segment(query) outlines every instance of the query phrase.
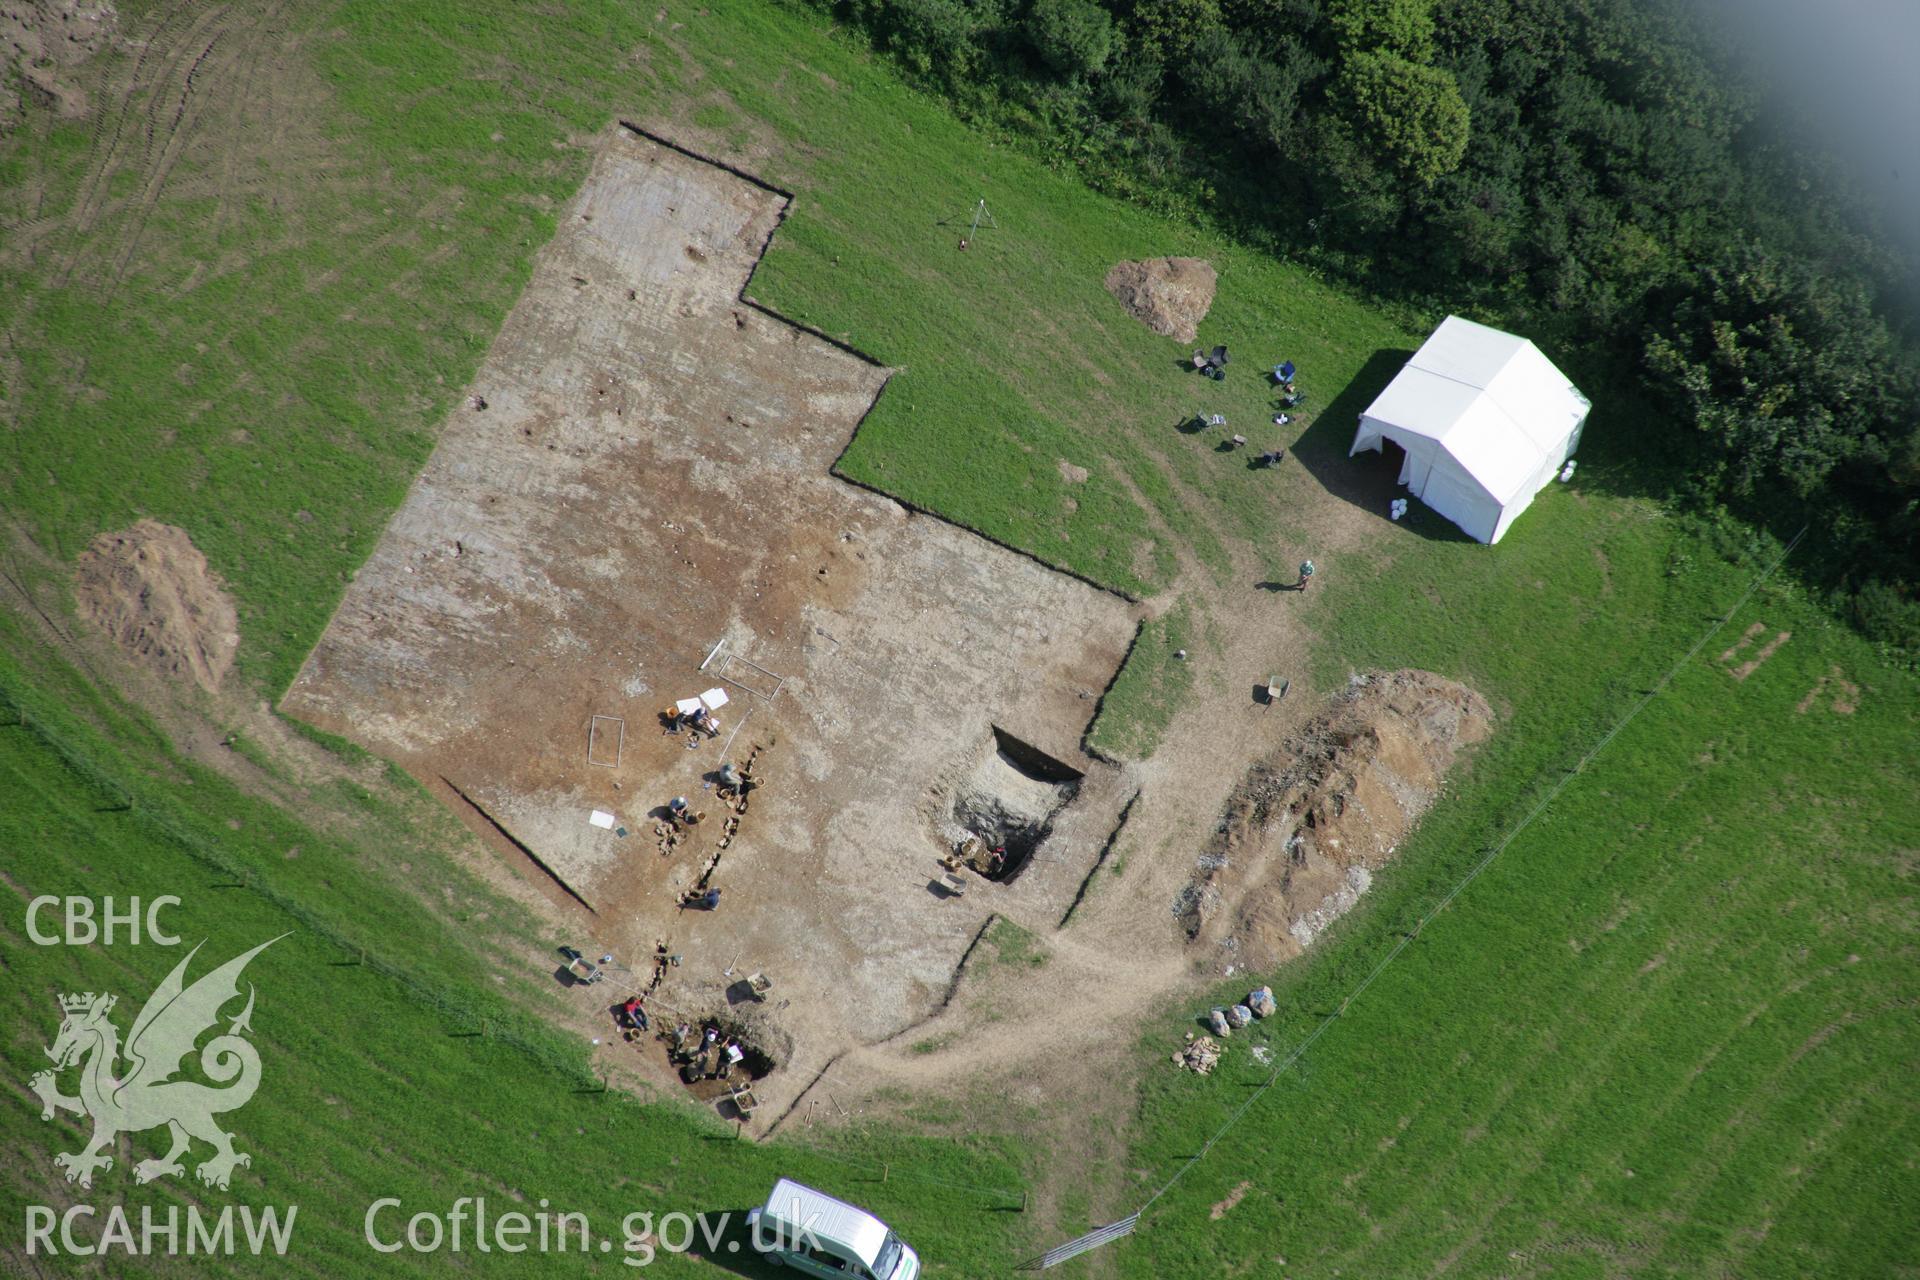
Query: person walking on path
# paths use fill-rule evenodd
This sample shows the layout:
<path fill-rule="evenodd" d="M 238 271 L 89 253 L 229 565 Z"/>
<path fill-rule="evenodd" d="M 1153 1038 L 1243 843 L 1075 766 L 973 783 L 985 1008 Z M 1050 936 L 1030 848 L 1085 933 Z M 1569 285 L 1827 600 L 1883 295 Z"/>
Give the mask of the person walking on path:
<path fill-rule="evenodd" d="M 1299 568 L 1299 578 L 1295 590 L 1305 591 L 1315 573 L 1315 566 L 1311 560 L 1307 559 L 1302 562 Z"/>

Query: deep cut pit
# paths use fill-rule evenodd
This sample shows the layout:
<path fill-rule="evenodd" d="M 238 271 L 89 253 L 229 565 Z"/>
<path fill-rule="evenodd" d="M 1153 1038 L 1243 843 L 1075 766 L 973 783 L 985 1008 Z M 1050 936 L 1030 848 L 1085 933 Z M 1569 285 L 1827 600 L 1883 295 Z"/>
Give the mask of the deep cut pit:
<path fill-rule="evenodd" d="M 955 790 L 945 837 L 959 849 L 971 846 L 970 837 L 978 842 L 969 864 L 987 879 L 1007 884 L 1018 877 L 1050 835 L 1057 815 L 1077 794 L 1083 774 L 996 727 L 992 747 L 964 783 Z"/>
<path fill-rule="evenodd" d="M 728 1102 L 735 1087 L 752 1085 L 769 1077 L 779 1065 L 778 1056 L 791 1051 L 785 1037 L 759 1017 L 742 1017 L 730 1012 L 677 1022 L 665 1020 L 656 1024 L 654 1038 L 665 1050 L 668 1063 L 692 1095 L 704 1102 Z M 737 1044 L 743 1056 L 738 1064 L 729 1064 L 722 1051 L 729 1042 Z M 709 1043 L 704 1036 L 708 1027 L 718 1031 L 717 1039 Z"/>

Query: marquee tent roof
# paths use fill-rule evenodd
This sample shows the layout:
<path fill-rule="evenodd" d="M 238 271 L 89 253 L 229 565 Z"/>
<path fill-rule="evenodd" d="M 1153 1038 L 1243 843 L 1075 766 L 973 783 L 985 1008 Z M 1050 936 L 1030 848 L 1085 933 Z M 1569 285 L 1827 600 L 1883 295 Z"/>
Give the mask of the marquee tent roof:
<path fill-rule="evenodd" d="M 1494 542 L 1573 451 L 1591 404 L 1529 340 L 1450 315 L 1362 416 L 1352 452 L 1378 448 L 1388 439 L 1407 450 L 1410 462 L 1400 478 L 1428 503 L 1483 541 Z M 1429 494 L 1429 472 L 1439 471 L 1438 492 Z"/>

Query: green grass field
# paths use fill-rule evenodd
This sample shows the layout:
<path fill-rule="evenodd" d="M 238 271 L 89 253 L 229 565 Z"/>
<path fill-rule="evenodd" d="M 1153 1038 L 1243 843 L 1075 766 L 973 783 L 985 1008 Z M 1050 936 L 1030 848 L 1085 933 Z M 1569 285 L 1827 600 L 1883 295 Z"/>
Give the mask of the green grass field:
<path fill-rule="evenodd" d="M 1246 592 L 1245 567 L 1310 539 L 1279 487 L 1177 430 L 1186 414 L 1219 410 L 1260 444 L 1267 399 L 1245 365 L 1289 356 L 1311 371 L 1317 418 L 1298 455 L 1321 475 L 1342 464 L 1342 428 L 1428 319 L 1385 312 L 1280 262 L 1094 196 L 1003 143 L 971 134 L 810 11 L 767 3 L 693 9 L 581 5 L 543 14 L 440 1 L 409 10 L 347 2 L 299 14 L 291 141 L 227 196 L 164 198 L 141 225 L 124 279 L 91 268 L 128 245 L 128 215 L 6 257 L 0 315 L 9 332 L 0 499 L 11 519 L 62 558 L 143 513 L 188 527 L 242 604 L 242 675 L 270 695 L 288 680 L 409 483 L 586 166 L 585 141 L 616 116 L 673 118 L 690 143 L 732 154 L 800 197 L 752 285 L 757 298 L 902 370 L 841 462 L 844 472 L 1118 590 L 1174 597 L 1111 693 L 1094 745 L 1144 755 L 1168 720 L 1172 648 L 1203 645 L 1208 616 Z M 1893 1275 L 1920 1258 L 1915 1097 L 1916 686 L 1806 602 L 1788 567 L 1150 1212 L 1138 1236 L 1079 1266 L 1092 1275 Z M 528 1017 L 529 992 L 462 928 L 528 929 L 474 887 L 454 914 L 394 893 L 379 851 L 325 836 L 177 758 L 153 728 L 44 654 L 10 618 L 0 629 L 11 726 L 0 727 L 0 844 L 16 891 L 136 894 L 191 883 L 187 919 L 221 953 L 297 928 L 259 961 L 259 1033 L 277 1072 L 238 1128 L 261 1156 L 247 1198 L 303 1204 L 295 1269 L 349 1276 L 389 1270 L 359 1243 L 359 1212 L 377 1194 L 445 1204 L 458 1194 L 541 1197 L 611 1223 L 629 1209 L 740 1209 L 783 1172 L 842 1189 L 890 1218 L 943 1276 L 999 1274 L 1024 1250 L 1137 1207 L 1264 1075 L 1237 1041 L 1226 1071 L 1202 1081 L 1163 1068 L 1188 1011 L 1167 1010 L 1142 1040 L 1149 1080 L 1125 1162 L 1058 1199 L 1089 1219 L 1038 1224 L 996 1208 L 1050 1168 L 1007 1133 L 864 1135 L 839 1163 L 811 1147 L 737 1145 L 681 1108 L 588 1092 L 582 1053 Z M 1735 600 L 1772 552 L 1735 528 L 1681 521 L 1642 496 L 1644 469 L 1608 438 L 1638 407 L 1589 384 L 1598 406 L 1577 486 L 1550 491 L 1493 552 L 1422 516 L 1298 601 L 1320 647 L 1306 686 L 1327 690 L 1361 667 L 1420 665 L 1469 682 L 1493 699 L 1501 727 L 1369 897 L 1308 960 L 1274 977 L 1284 1013 L 1258 1033 L 1281 1051 L 1311 1031 L 1408 928 Z M 1119 314 L 1099 282 L 1116 259 L 1186 251 L 1217 263 L 1222 292 L 1201 339 L 1231 343 L 1244 364 L 1219 388 L 1173 370 L 1178 351 Z M 16 913 L 5 921 L 9 1076 L 24 1081 L 53 1031 L 51 993 L 70 987 L 143 991 L 175 958 L 157 949 L 34 949 Z M 67 203 L 93 179 L 100 142 L 86 125 L 37 125 L 0 144 L 6 222 Z M 4 1113 L 12 1161 L 0 1213 L 65 1192 L 47 1161 L 73 1128 L 41 1124 L 23 1101 Z M 1714 661 L 1755 620 L 1794 637 L 1745 682 Z M 1861 693 L 1851 715 L 1799 701 L 1836 666 Z M 951 223 L 984 193 L 1000 225 L 961 255 Z"/>
<path fill-rule="evenodd" d="M 1916 1051 L 1912 851 L 1920 847 L 1915 688 L 1785 583 L 1757 596 L 1335 1023 L 1151 1214 L 1124 1274 L 1182 1274 L 1203 1265 L 1245 1275 L 1284 1255 L 1287 1275 L 1428 1274 L 1443 1260 L 1458 1274 L 1892 1275 L 1912 1263 L 1919 1182 L 1909 1155 L 1920 1121 L 1905 1075 Z M 1319 598 L 1342 663 L 1410 663 L 1463 675 L 1502 703 L 1503 723 L 1451 800 L 1435 811 L 1324 953 L 1278 977 L 1282 1015 L 1252 1035 L 1282 1056 L 1323 1022 L 1388 952 L 1708 626 L 1705 616 L 1732 605 L 1760 565 L 1713 557 L 1705 539 L 1632 504 L 1580 500 L 1594 521 L 1544 521 L 1504 541 L 1498 563 L 1456 544 Z M 1156 1188 L 1268 1071 L 1238 1046 L 1222 1079 L 1156 1077 L 1142 1115 L 1138 1187 Z M 1717 660 L 1757 620 L 1794 638 L 1743 682 Z M 1220 1221 L 1208 1211 L 1244 1180 L 1254 1188 Z"/>
<path fill-rule="evenodd" d="M 581 1212 L 622 1257 L 629 1213 L 744 1213 L 783 1175 L 857 1195 L 937 1254 L 1001 1266 L 1011 1258 L 1007 1223 L 1028 1173 L 1005 1139 L 935 1140 L 899 1134 L 822 1149 L 741 1142 L 719 1121 L 672 1103 L 639 1103 L 593 1075 L 584 1045 L 547 1030 L 508 989 L 539 974 L 489 980 L 462 929 L 500 929 L 496 918 L 444 919 L 396 890 L 391 867 L 367 864 L 206 770 L 169 756 L 125 709 L 80 694 L 90 714 L 76 717 L 10 662 L 0 669 L 0 845 L 8 851 L 4 878 L 23 898 L 0 924 L 6 974 L 4 1055 L 17 1088 L 4 1117 L 10 1159 L 0 1185 L 5 1254 L 21 1268 L 25 1205 L 142 1206 L 298 1205 L 287 1273 L 343 1277 L 419 1270 L 426 1259 L 376 1254 L 363 1240 L 363 1216 L 377 1198 L 399 1197 L 405 1212 L 378 1220 L 380 1239 L 390 1242 L 417 1210 L 446 1211 L 460 1195 L 486 1195 L 499 1213 L 549 1199 L 554 1210 Z M 58 993 L 115 991 L 121 1030 L 186 948 L 33 946 L 26 935 L 24 898 L 43 894 L 183 899 L 164 919 L 190 945 L 206 940 L 191 977 L 258 943 L 287 933 L 246 971 L 259 996 L 252 1023 L 264 1066 L 260 1093 L 228 1122 L 255 1163 L 237 1176 L 231 1198 L 177 1181 L 135 1191 L 129 1163 L 164 1150 L 164 1134 L 142 1134 L 87 1194 L 69 1188 L 51 1162 L 55 1151 L 79 1151 L 88 1130 L 68 1116 L 43 1124 L 25 1085 L 59 1026 Z M 607 1257 L 544 1254 L 539 1274 L 609 1274 Z M 528 1258 L 465 1253 L 459 1264 L 485 1274 L 525 1274 Z M 116 1256 L 108 1274 L 141 1274 L 151 1265 Z M 201 1265 L 151 1266 L 159 1274 L 206 1274 Z M 655 1265 L 672 1274 L 693 1264 L 663 1254 Z M 245 1257 L 214 1272 L 258 1273 Z M 285 858 L 288 837 L 303 841 L 299 859 Z M 165 762 L 165 777 L 146 777 L 146 765 Z M 8 621 L 9 649 L 23 638 Z"/>
<path fill-rule="evenodd" d="M 114 208 L 85 228 L 60 227 L 0 269 L 0 324 L 13 338 L 1 393 L 10 419 L 34 427 L 0 436 L 0 502 L 57 556 L 74 557 L 94 534 L 146 515 L 184 526 L 229 579 L 241 610 L 243 671 L 270 690 L 286 685 L 428 454 L 441 419 L 475 368 L 587 166 L 585 151 L 555 143 L 603 127 L 616 80 L 604 50 L 638 39 L 638 18 L 615 5 L 573 7 L 563 28 L 526 13 L 348 4 L 310 7 L 293 16 L 265 4 L 235 10 L 220 40 L 245 48 L 254 74 L 200 85 L 208 143 L 182 153 L 155 208 Z M 40 122 L 6 142 L 0 220 L 17 224 L 77 202 L 111 156 L 122 162 L 113 175 L 136 187 L 154 161 L 133 146 L 148 102 L 130 101 L 127 145 L 109 153 L 116 104 L 109 95 L 101 124 Z M 120 10 L 129 29 L 174 33 L 181 6 L 131 3 Z M 508 50 L 537 50 L 539 73 L 519 78 L 501 60 Z M 281 135 L 273 146 L 247 135 L 269 111 Z M 285 47 L 297 48 L 284 71 L 267 78 L 257 68 Z M 126 51 L 106 56 L 109 73 L 136 61 Z"/>
<path fill-rule="evenodd" d="M 6 270 L 0 313 L 21 355 L 7 390 L 13 417 L 37 428 L 5 437 L 7 508 L 48 547 L 70 558 L 96 533 L 148 515 L 185 526 L 231 581 L 242 609 L 243 668 L 271 689 L 286 684 L 424 458 L 440 419 L 473 371 L 587 163 L 586 143 L 615 116 L 678 113 L 697 142 L 772 148 L 758 167 L 800 199 L 753 282 L 757 296 L 902 370 L 841 463 L 844 472 L 1118 590 L 1150 594 L 1175 580 L 1180 552 L 1224 576 L 1224 539 L 1271 537 L 1287 523 L 1266 476 L 1213 460 L 1176 429 L 1194 411 L 1221 412 L 1256 440 L 1280 439 L 1254 369 L 1222 386 L 1167 376 L 1179 351 L 1118 312 L 1100 282 L 1117 258 L 1192 251 L 1214 260 L 1226 284 L 1201 338 L 1235 345 L 1245 361 L 1294 359 L 1313 371 L 1321 408 L 1378 349 L 1410 346 L 1414 331 L 1254 252 L 1100 199 L 1012 150 L 987 147 L 864 55 L 782 7 L 746 7 L 666 32 L 623 6 L 570 6 L 565 24 L 438 3 L 398 20 L 387 6 L 348 3 L 308 15 L 312 64 L 291 78 L 325 108 L 298 152 L 326 174 L 312 182 L 288 159 L 260 156 L 259 197 L 162 202 L 127 279 L 105 296 L 83 269 L 59 285 L 66 256 L 86 263 L 124 236 L 115 223 L 51 237 L 52 250 Z M 66 125 L 43 152 L 12 151 L 14 213 L 33 197 L 54 208 L 87 178 L 92 149 Z M 963 255 L 948 224 L 985 192 L 1002 227 Z M 533 55 L 524 75 L 500 64 L 508 49 Z M 1092 472 L 1084 482 L 1064 478 L 1061 459 Z"/>

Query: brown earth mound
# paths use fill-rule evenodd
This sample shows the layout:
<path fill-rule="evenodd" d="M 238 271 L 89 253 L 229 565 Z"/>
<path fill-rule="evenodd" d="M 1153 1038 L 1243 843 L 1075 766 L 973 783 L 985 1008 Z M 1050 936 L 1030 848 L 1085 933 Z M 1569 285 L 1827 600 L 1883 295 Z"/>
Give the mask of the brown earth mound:
<path fill-rule="evenodd" d="M 1155 332 L 1182 342 L 1194 341 L 1198 325 L 1208 313 L 1215 294 L 1217 276 L 1214 268 L 1203 259 L 1169 257 L 1117 264 L 1106 276 L 1105 286 L 1133 316 Z"/>
<path fill-rule="evenodd" d="M 135 659 L 169 677 L 189 676 L 207 690 L 215 691 L 232 664 L 239 640 L 236 609 L 185 530 L 146 518 L 124 532 L 99 534 L 77 563 L 75 589 L 79 614 L 96 624 Z"/>
<path fill-rule="evenodd" d="M 1479 693 L 1430 673 L 1404 670 L 1356 676 L 1328 709 L 1270 759 L 1255 765 L 1230 798 L 1225 813 L 1176 909 L 1190 940 L 1226 949 L 1238 967 L 1264 969 L 1296 955 L 1355 902 L 1436 797 L 1459 749 L 1487 738 L 1493 713 Z"/>
<path fill-rule="evenodd" d="M 110 0 L 0 0 L 0 59 L 18 75 L 20 88 L 68 118 L 85 115 L 89 106 L 77 68 L 112 40 L 119 16 Z M 15 126 L 22 104 L 10 84 L 0 83 L 0 133 Z"/>

